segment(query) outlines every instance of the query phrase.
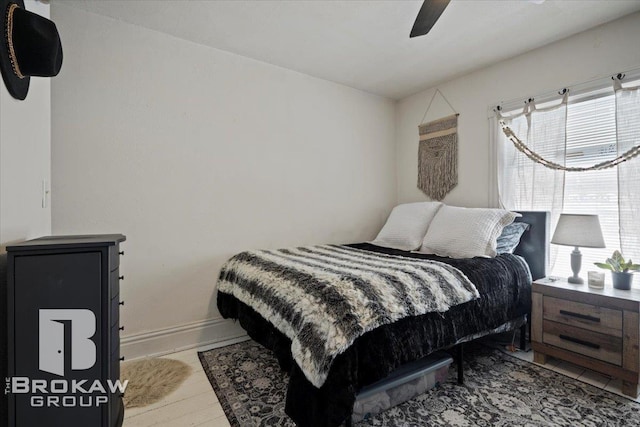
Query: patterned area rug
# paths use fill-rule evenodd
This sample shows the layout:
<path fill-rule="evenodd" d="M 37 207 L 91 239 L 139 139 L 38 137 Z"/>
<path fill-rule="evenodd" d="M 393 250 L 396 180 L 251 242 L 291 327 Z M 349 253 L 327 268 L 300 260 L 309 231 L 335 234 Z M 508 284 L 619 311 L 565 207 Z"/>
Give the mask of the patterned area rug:
<path fill-rule="evenodd" d="M 469 345 L 465 358 L 465 385 L 456 385 L 455 362 L 451 367 L 449 379 L 438 387 L 358 425 L 401 427 L 435 425 L 458 426 L 636 426 L 640 425 L 640 404 L 582 382 L 570 378 L 482 345 Z M 285 426 L 296 426 L 284 413 L 284 402 L 288 376 L 280 370 L 276 359 L 263 347 L 252 340 L 199 353 L 200 360 L 232 427 Z"/>

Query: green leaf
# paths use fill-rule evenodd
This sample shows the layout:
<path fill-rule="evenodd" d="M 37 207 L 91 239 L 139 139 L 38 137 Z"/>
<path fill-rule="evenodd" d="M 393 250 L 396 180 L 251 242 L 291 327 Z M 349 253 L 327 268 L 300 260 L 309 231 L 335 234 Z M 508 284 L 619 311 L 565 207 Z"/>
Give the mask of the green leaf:
<path fill-rule="evenodd" d="M 640 264 L 632 264 L 629 268 L 629 270 L 639 271 L 640 269 Z"/>
<path fill-rule="evenodd" d="M 613 260 L 617 261 L 620 264 L 624 263 L 624 259 L 620 251 L 616 250 L 613 254 L 612 256 Z"/>
<path fill-rule="evenodd" d="M 613 271 L 612 267 L 609 264 L 596 262 L 597 263 L 593 263 L 598 267 L 604 269 L 611 270 Z"/>
<path fill-rule="evenodd" d="M 609 258 L 605 261 L 611 266 L 612 271 L 618 271 L 616 272 L 622 271 L 621 265 L 620 265 L 619 261 L 613 258 Z"/>

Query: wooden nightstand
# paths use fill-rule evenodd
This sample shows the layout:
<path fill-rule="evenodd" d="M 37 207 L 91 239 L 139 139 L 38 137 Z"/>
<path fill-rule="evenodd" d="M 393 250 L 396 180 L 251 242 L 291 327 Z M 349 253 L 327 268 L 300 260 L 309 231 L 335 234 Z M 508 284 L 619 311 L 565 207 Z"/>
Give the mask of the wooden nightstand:
<path fill-rule="evenodd" d="M 614 289 L 609 285 L 600 290 L 589 288 L 586 284 L 580 285 L 569 284 L 565 279 L 554 280 L 547 278 L 534 281 L 532 288 L 532 313 L 531 338 L 535 362 L 544 364 L 548 355 L 623 380 L 623 393 L 634 397 L 638 396 L 637 388 L 639 380 L 640 364 L 639 338 L 640 334 L 640 290 L 633 288 L 627 291 Z"/>

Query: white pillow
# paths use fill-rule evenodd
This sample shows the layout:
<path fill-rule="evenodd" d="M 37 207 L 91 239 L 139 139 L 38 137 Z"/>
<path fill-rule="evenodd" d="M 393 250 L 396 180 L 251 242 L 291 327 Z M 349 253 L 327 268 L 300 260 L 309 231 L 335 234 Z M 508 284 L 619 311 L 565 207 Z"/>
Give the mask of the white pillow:
<path fill-rule="evenodd" d="M 440 202 L 421 202 L 417 203 L 402 204 L 395 207 L 390 214 L 384 226 L 372 244 L 379 246 L 409 251 L 415 250 L 419 248 L 430 224 L 436 214 L 442 205 Z"/>
<path fill-rule="evenodd" d="M 522 215 L 502 209 L 468 208 L 448 206 L 443 206 L 434 218 L 424 238 L 420 252 L 446 257 L 455 258 L 492 257 L 496 256 L 497 239 L 505 226 L 513 222 L 515 218 Z"/>

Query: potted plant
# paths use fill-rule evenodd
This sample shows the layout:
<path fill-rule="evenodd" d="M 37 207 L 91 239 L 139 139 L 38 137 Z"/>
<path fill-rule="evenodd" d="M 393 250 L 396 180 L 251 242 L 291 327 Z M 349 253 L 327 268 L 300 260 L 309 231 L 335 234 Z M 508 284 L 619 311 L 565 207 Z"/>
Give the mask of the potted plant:
<path fill-rule="evenodd" d="M 611 270 L 612 274 L 613 287 L 617 289 L 629 290 L 631 287 L 633 276 L 632 271 L 640 271 L 640 264 L 633 264 L 632 260 L 625 261 L 620 251 L 616 250 L 613 254 L 612 257 L 607 259 L 605 263 L 593 263 L 597 266 L 603 269 Z"/>

